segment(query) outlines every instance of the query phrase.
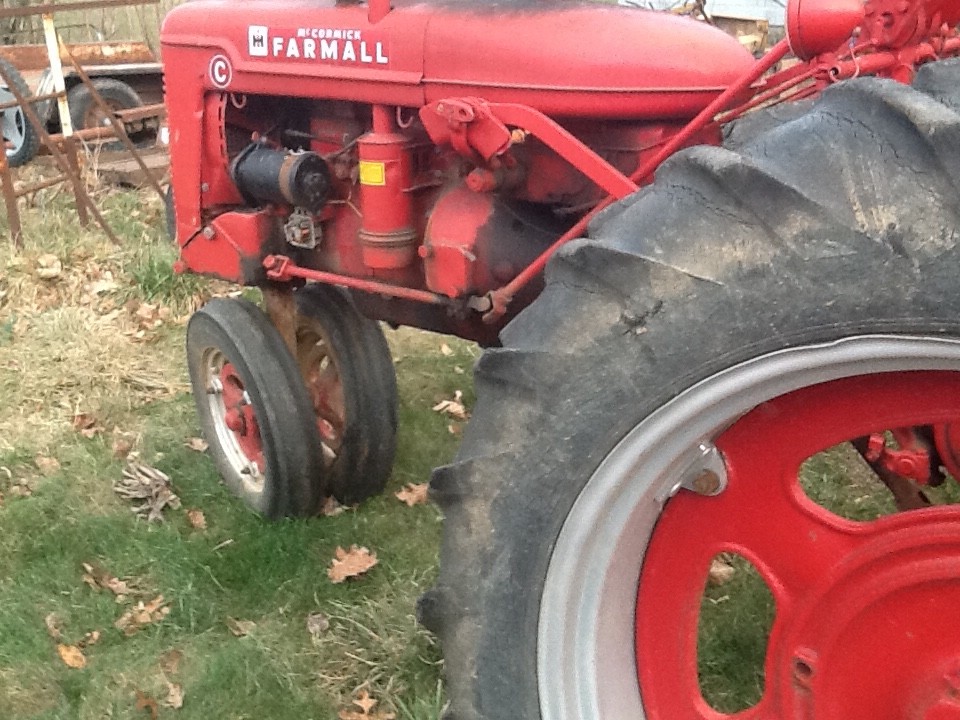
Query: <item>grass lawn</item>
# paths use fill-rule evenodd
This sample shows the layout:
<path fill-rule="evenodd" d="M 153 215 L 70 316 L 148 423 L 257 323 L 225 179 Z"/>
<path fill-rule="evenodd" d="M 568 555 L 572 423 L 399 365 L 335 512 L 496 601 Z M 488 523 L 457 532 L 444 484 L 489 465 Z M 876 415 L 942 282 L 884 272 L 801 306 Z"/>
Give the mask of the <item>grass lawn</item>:
<path fill-rule="evenodd" d="M 65 192 L 42 192 L 25 213 L 25 249 L 19 253 L 0 241 L 0 718 L 79 719 L 124 718 L 346 720 L 435 720 L 445 704 L 437 642 L 414 621 L 415 601 L 435 577 L 441 517 L 431 504 L 408 506 L 394 496 L 407 485 L 426 482 L 430 470 L 454 455 L 462 423 L 431 409 L 460 390 L 468 408 L 473 402 L 470 369 L 480 350 L 473 344 L 409 329 L 387 330 L 400 386 L 400 434 L 397 463 L 386 494 L 331 517 L 268 524 L 227 493 L 202 449 L 183 357 L 185 324 L 191 312 L 212 295 L 238 292 L 235 287 L 171 272 L 176 253 L 163 232 L 161 200 L 149 191 L 100 191 L 97 200 L 124 244 L 114 247 L 94 228 L 80 229 Z M 763 692 L 766 642 L 776 612 L 768 588 L 744 557 L 719 557 L 726 578 L 705 588 L 698 639 L 700 684 L 708 703 L 723 713 L 752 706 Z M 865 521 L 894 510 L 888 495 L 849 446 L 816 455 L 803 466 L 803 486 L 812 499 L 851 519 Z M 113 488 L 130 461 L 166 472 L 182 504 L 153 525 L 138 517 Z M 356 545 L 375 551 L 379 562 L 362 578 L 334 585 L 326 574 L 336 550 Z M 940 501 L 960 500 L 953 484 L 946 485 Z"/>
<path fill-rule="evenodd" d="M 212 293 L 232 292 L 235 288 L 171 274 L 174 252 L 162 231 L 160 199 L 146 191 L 105 193 L 98 201 L 125 244 L 114 247 L 93 228 L 81 231 L 63 195 L 26 212 L 26 249 L 17 255 L 0 242 L 0 606 L 0 718 L 150 718 L 155 703 L 161 717 L 332 719 L 365 691 L 398 718 L 436 718 L 444 703 L 436 641 L 414 622 L 415 600 L 434 579 L 441 516 L 432 505 L 406 506 L 393 495 L 406 484 L 426 482 L 431 468 L 448 460 L 456 448 L 459 423 L 430 409 L 460 389 L 471 402 L 470 368 L 479 350 L 471 344 L 411 330 L 387 331 L 398 370 L 401 398 L 398 460 L 386 495 L 323 520 L 268 523 L 249 512 L 222 487 L 207 455 L 187 446 L 199 433 L 183 359 L 184 325 L 189 313 Z M 130 458 L 168 474 L 183 506 L 166 512 L 164 523 L 147 524 L 112 489 Z M 379 562 L 364 578 L 334 585 L 325 574 L 336 548 L 357 544 L 376 552 Z M 169 613 L 129 637 L 114 626 L 124 613 L 161 596 Z M 84 582 L 85 564 L 130 586 L 122 598 Z M 58 644 L 80 648 L 86 667 L 73 669 L 60 658 Z M 173 685 L 183 689 L 182 708 L 165 707 Z M 201 510 L 206 528 L 196 528 L 186 513 Z M 236 622 L 249 632 L 238 638 Z"/>

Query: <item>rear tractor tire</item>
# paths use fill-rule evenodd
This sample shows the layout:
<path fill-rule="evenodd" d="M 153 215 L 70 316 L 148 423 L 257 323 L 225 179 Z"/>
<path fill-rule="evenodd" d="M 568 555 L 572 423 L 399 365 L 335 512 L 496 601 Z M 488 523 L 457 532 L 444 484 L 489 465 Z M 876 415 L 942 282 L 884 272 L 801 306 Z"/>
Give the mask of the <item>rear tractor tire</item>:
<path fill-rule="evenodd" d="M 476 368 L 478 400 L 457 459 L 435 473 L 431 488 L 446 517 L 438 585 L 420 601 L 420 617 L 442 640 L 452 720 L 713 720 L 733 716 L 711 706 L 698 678 L 700 609 L 712 557 L 733 551 L 749 560 L 769 590 L 776 609 L 762 659 L 758 700 L 737 718 L 815 717 L 819 720 L 890 720 L 959 716 L 946 679 L 960 671 L 960 505 L 943 504 L 855 522 L 809 498 L 798 479 L 803 462 L 832 446 L 896 428 L 953 425 L 960 419 L 960 114 L 946 95 L 960 86 L 960 62 L 947 60 L 922 69 L 913 88 L 875 79 L 857 79 L 829 89 L 809 112 L 731 150 L 700 147 L 681 153 L 662 167 L 654 184 L 605 216 L 590 238 L 571 243 L 550 262 L 543 294 L 502 332 L 503 348 L 487 351 Z"/>
<path fill-rule="evenodd" d="M 0 111 L 0 131 L 4 145 L 7 161 L 10 167 L 20 167 L 35 157 L 39 149 L 39 137 L 20 105 Z M 31 92 L 18 70 L 7 60 L 0 58 L 0 65 L 4 73 L 0 77 L 0 104 L 16 100 L 3 78 L 5 76 L 22 96 L 29 97 Z"/>
<path fill-rule="evenodd" d="M 187 359 L 192 388 L 203 433 L 216 466 L 229 489 L 254 510 L 270 519 L 316 514 L 326 493 L 325 466 L 314 415 L 296 362 L 277 330 L 259 308 L 245 300 L 213 299 L 191 317 L 187 332 Z"/>
<path fill-rule="evenodd" d="M 296 291 L 297 313 L 297 358 L 315 414 L 325 461 L 324 471 L 332 495 L 342 504 L 355 504 L 382 491 L 391 472 L 396 447 L 398 397 L 394 367 L 387 343 L 378 323 L 363 316 L 347 295 L 337 288 L 323 285 L 310 285 Z"/>

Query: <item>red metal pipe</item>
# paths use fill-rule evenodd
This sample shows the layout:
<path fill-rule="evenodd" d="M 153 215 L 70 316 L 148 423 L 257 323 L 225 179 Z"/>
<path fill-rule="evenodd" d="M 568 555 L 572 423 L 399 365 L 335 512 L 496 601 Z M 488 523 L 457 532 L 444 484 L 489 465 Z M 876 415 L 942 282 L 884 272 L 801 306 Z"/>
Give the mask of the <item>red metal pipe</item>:
<path fill-rule="evenodd" d="M 305 268 L 295 264 L 289 257 L 278 255 L 269 255 L 262 260 L 269 279 L 281 282 L 286 282 L 295 278 L 315 281 L 327 284 L 337 285 L 365 292 L 378 294 L 425 303 L 439 305 L 451 305 L 450 299 L 437 294 L 376 281 L 368 280 Z"/>
<path fill-rule="evenodd" d="M 785 39 L 778 43 L 739 80 L 722 93 L 676 135 L 671 138 L 657 154 L 630 176 L 631 181 L 638 184 L 711 122 L 732 100 L 745 91 L 789 52 L 789 44 Z M 518 292 L 543 271 L 550 258 L 561 246 L 581 235 L 595 216 L 616 200 L 608 196 L 507 284 L 489 293 L 489 306 L 484 315 L 484 322 L 494 322 L 502 316 L 509 304 Z"/>

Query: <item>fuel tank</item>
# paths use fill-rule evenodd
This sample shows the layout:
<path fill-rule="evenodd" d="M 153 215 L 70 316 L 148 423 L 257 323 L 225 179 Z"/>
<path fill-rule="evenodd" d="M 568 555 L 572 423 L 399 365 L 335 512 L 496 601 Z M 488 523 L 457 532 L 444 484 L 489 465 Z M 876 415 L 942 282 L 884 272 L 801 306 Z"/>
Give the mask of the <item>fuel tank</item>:
<path fill-rule="evenodd" d="M 366 5 L 325 0 L 193 0 L 173 9 L 164 20 L 161 36 L 164 63 L 180 80 L 190 78 L 209 89 L 233 92 L 337 99 L 415 107 L 447 97 L 479 96 L 493 102 L 518 102 L 557 117 L 646 119 L 691 117 L 752 65 L 753 58 L 736 40 L 705 24 L 664 13 L 601 4 L 552 0 L 490 3 L 444 0 L 428 3 L 399 0 L 381 20 L 371 23 Z"/>

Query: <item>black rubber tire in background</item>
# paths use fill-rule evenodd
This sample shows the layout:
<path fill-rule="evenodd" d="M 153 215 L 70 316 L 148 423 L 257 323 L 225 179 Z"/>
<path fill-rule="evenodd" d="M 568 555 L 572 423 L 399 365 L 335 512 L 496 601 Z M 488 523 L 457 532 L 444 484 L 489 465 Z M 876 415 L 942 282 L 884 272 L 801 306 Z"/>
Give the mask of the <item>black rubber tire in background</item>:
<path fill-rule="evenodd" d="M 71 123 L 75 131 L 100 126 L 91 119 L 103 115 L 88 86 L 83 82 L 71 88 L 67 94 Z M 106 103 L 115 110 L 123 110 L 141 107 L 143 102 L 138 93 L 127 83 L 111 78 L 96 78 L 92 80 L 92 85 Z M 150 131 L 130 133 L 130 141 L 139 146 L 150 142 L 154 133 Z M 121 150 L 125 147 L 120 141 L 108 143 L 107 148 L 111 150 Z"/>
<path fill-rule="evenodd" d="M 192 316 L 188 325 L 186 347 L 192 388 L 202 429 L 214 461 L 228 487 L 254 510 L 270 519 L 315 515 L 326 493 L 324 470 L 316 424 L 296 362 L 280 335 L 263 312 L 256 306 L 244 300 L 216 298 Z M 259 492 L 250 492 L 218 435 L 217 422 L 207 398 L 208 392 L 205 366 L 211 353 L 219 353 L 236 369 L 248 394 L 259 427 L 265 465 L 263 489 Z"/>
<path fill-rule="evenodd" d="M 39 149 L 40 142 L 36 131 L 20 107 L 0 111 L 0 117 L 5 122 L 9 121 L 15 124 L 20 134 L 18 147 L 6 150 L 7 161 L 10 167 L 18 167 L 25 164 L 35 157 Z M 15 87 L 21 95 L 28 97 L 32 95 L 30 89 L 17 69 L 7 60 L 0 58 L 3 73 Z M 2 78 L 0 78 L 0 88 L 5 89 Z M 5 94 L 9 94 L 12 100 L 12 94 L 8 90 Z"/>
<path fill-rule="evenodd" d="M 701 146 L 675 156 L 658 171 L 655 183 L 603 215 L 588 239 L 571 242 L 549 263 L 544 293 L 502 332 L 503 348 L 486 351 L 476 368 L 477 403 L 457 459 L 434 473 L 431 492 L 445 514 L 439 584 L 420 600 L 420 619 L 442 640 L 451 719 L 470 720 L 555 720 L 555 715 L 542 715 L 537 652 L 541 602 L 553 549 L 586 483 L 624 437 L 686 390 L 740 364 L 786 349 L 874 334 L 960 337 L 960 113 L 960 60 L 923 67 L 913 88 L 877 79 L 857 79 L 829 89 L 808 113 L 740 144 L 738 151 Z M 613 716 L 573 713 L 577 720 L 607 720 Z M 562 687 L 577 678 L 555 677 L 550 681 Z"/>
<path fill-rule="evenodd" d="M 302 340 L 305 332 L 322 335 L 342 384 L 345 422 L 337 451 L 326 469 L 331 494 L 344 504 L 355 504 L 382 491 L 391 473 L 396 447 L 398 400 L 395 372 L 389 348 L 378 323 L 362 315 L 345 293 L 335 287 L 313 284 L 296 291 L 298 315 L 298 341 Z"/>

